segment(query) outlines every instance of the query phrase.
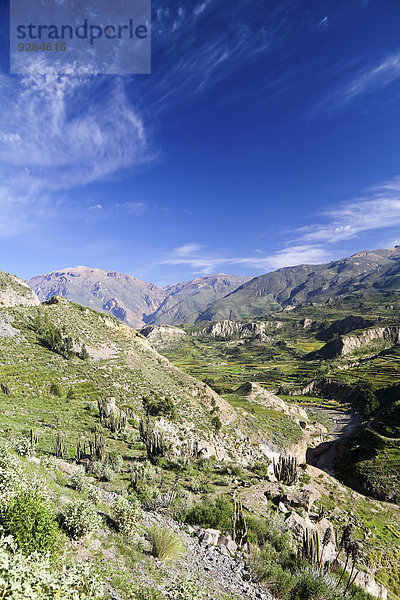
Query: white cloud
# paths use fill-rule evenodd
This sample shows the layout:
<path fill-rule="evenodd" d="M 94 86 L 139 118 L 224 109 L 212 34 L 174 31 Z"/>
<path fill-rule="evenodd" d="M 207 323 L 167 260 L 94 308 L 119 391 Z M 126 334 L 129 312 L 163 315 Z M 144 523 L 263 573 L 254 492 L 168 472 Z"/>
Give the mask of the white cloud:
<path fill-rule="evenodd" d="M 50 201 L 50 194 L 55 200 L 58 192 L 80 186 L 112 176 L 122 170 L 151 160 L 145 129 L 142 120 L 127 100 L 122 83 L 115 79 L 110 92 L 104 99 L 97 95 L 93 100 L 90 95 L 95 91 L 95 80 L 89 77 L 71 76 L 60 76 L 54 68 L 39 72 L 30 72 L 21 78 L 0 76 L 0 90 L 2 97 L 2 109 L 0 113 L 0 174 L 2 182 L 0 190 L 0 232 L 10 227 L 12 218 L 19 222 L 9 229 L 17 233 L 19 224 L 22 230 L 31 219 L 25 219 L 23 213 L 32 210 L 37 214 L 38 204 Z M 20 205 L 20 210 L 14 211 L 16 205 Z"/>
<path fill-rule="evenodd" d="M 204 247 L 197 244 L 189 244 L 174 249 L 170 254 L 161 264 L 165 264 L 173 266 L 181 265 L 190 267 L 199 273 L 208 274 L 229 266 L 240 266 L 258 271 L 265 272 L 284 267 L 297 265 L 302 263 L 313 264 L 317 264 L 325 261 L 329 259 L 328 253 L 324 249 L 309 245 L 295 246 L 285 248 L 271 255 L 260 256 L 260 251 L 256 251 L 257 255 L 253 256 L 238 257 L 232 256 L 223 256 L 208 252 Z"/>

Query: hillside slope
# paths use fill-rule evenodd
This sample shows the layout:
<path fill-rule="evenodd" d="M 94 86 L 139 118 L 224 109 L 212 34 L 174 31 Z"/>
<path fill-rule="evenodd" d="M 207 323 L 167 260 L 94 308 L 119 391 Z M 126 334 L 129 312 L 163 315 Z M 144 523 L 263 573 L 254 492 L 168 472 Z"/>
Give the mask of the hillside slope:
<path fill-rule="evenodd" d="M 303 303 L 324 302 L 332 298 L 360 292 L 392 292 L 400 289 L 400 247 L 388 249 L 360 252 L 348 258 L 321 265 L 302 265 L 284 268 L 252 279 L 224 298 L 211 305 L 199 315 L 197 321 L 213 321 L 227 319 L 236 320 L 271 313 L 286 307 L 292 307 Z"/>
<path fill-rule="evenodd" d="M 24 281 L 13 275 L 7 274 L 3 272 L 0 272 L 0 307 L 27 306 L 41 305 L 39 299 L 29 286 Z"/>

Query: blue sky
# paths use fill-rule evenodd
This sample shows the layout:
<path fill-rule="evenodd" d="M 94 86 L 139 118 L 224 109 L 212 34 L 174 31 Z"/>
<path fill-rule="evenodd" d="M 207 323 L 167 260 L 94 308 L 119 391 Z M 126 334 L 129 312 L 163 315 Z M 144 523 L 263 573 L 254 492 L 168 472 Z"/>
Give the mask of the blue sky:
<path fill-rule="evenodd" d="M 163 285 L 215 272 L 257 275 L 282 266 L 330 261 L 363 250 L 400 244 L 400 5 L 399 0 L 244 0 L 234 3 L 221 0 L 172 0 L 163 4 L 153 1 L 152 75 L 131 76 L 61 77 L 51 70 L 44 75 L 9 76 L 7 2 L 1 2 L 2 45 L 0 49 L 0 268 L 26 278 L 61 268 L 82 265 L 120 271 Z"/>

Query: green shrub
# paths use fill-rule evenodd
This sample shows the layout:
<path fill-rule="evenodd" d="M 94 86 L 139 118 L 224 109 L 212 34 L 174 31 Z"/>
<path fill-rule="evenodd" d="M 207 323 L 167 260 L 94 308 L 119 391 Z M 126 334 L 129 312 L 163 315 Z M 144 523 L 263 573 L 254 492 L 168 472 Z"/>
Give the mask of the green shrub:
<path fill-rule="evenodd" d="M 176 418 L 176 411 L 174 402 L 171 398 L 167 397 L 157 396 L 147 397 L 143 398 L 143 407 L 147 416 L 152 416 L 156 417 L 159 416 L 168 417 L 172 419 Z"/>
<path fill-rule="evenodd" d="M 121 496 L 119 496 L 114 502 L 112 506 L 112 516 L 117 525 L 119 530 L 127 535 L 131 535 L 135 532 L 138 520 L 142 517 L 142 513 L 139 501 L 133 497 L 129 501 Z"/>
<path fill-rule="evenodd" d="M 35 445 L 26 437 L 22 436 L 20 437 L 14 438 L 11 442 L 14 449 L 19 456 L 33 456 L 35 452 Z"/>
<path fill-rule="evenodd" d="M 211 422 L 214 429 L 217 434 L 221 429 L 222 427 L 222 423 L 220 418 L 218 415 L 214 415 L 216 416 L 213 416 Z"/>
<path fill-rule="evenodd" d="M 251 565 L 253 574 L 258 581 L 265 583 L 270 591 L 278 598 L 284 600 L 289 600 L 290 593 L 296 584 L 296 577 L 292 575 L 290 571 L 285 568 L 281 563 L 282 558 L 269 542 L 266 542 L 262 549 L 256 548 L 253 551 L 251 557 Z"/>
<path fill-rule="evenodd" d="M 85 536 L 100 527 L 102 522 L 100 517 L 97 513 L 96 508 L 87 500 L 76 500 L 69 503 L 64 510 L 63 521 L 63 525 L 70 537 L 74 539 L 78 539 Z"/>
<path fill-rule="evenodd" d="M 50 552 L 51 553 L 55 551 L 59 537 L 59 531 L 57 523 L 56 516 L 53 511 L 36 491 L 22 491 L 12 498 L 11 498 L 7 506 L 0 514 L 0 521 L 5 533 L 13 536 L 15 542 L 20 550 L 27 554 L 29 554 L 35 551 L 42 553 Z"/>
<path fill-rule="evenodd" d="M 155 526 L 150 531 L 150 536 L 152 547 L 151 551 L 154 557 L 158 558 L 160 561 L 165 562 L 178 559 L 184 553 L 184 546 L 182 541 L 178 534 L 177 534 L 171 529 L 167 527 Z"/>
<path fill-rule="evenodd" d="M 293 589 L 290 595 L 290 600 L 343 600 L 344 598 L 343 594 L 336 590 L 335 591 L 336 582 L 315 570 L 311 569 L 307 569 L 298 575 L 295 587 Z"/>
<path fill-rule="evenodd" d="M 256 462 L 258 463 L 255 463 L 252 469 L 253 473 L 259 477 L 263 479 L 265 479 L 268 477 L 268 473 L 269 465 L 265 463 L 260 462 Z"/>
<path fill-rule="evenodd" d="M 192 509 L 194 500 L 192 493 L 182 487 L 178 488 L 176 493 L 176 497 L 173 503 L 172 510 L 174 516 L 179 520 L 183 520 L 186 514 Z"/>
<path fill-rule="evenodd" d="M 101 493 L 98 487 L 91 485 L 88 489 L 88 499 L 92 504 L 97 505 L 100 500 L 101 496 Z"/>
<path fill-rule="evenodd" d="M 209 528 L 218 529 L 223 533 L 231 531 L 232 527 L 233 506 L 230 500 L 222 496 L 215 499 L 213 502 L 206 498 L 201 503 L 194 506 L 185 516 L 184 521 L 192 525 L 196 524 L 206 529 Z"/>
<path fill-rule="evenodd" d="M 80 492 L 82 492 L 87 491 L 89 487 L 89 483 L 87 478 L 83 469 L 79 469 L 71 478 L 71 486 L 76 490 Z"/>
<path fill-rule="evenodd" d="M 270 542 L 278 552 L 283 553 L 288 557 L 291 553 L 293 548 L 293 541 L 292 534 L 288 531 L 285 523 L 284 516 L 277 512 L 268 511 L 265 519 L 250 516 L 247 518 L 248 530 L 248 541 L 253 544 L 263 547 L 266 542 Z"/>
<path fill-rule="evenodd" d="M 206 597 L 206 593 L 200 589 L 197 583 L 193 579 L 188 579 L 180 578 L 180 579 L 172 583 L 167 587 L 165 596 L 166 600 L 202 600 Z"/>
<path fill-rule="evenodd" d="M 104 481 L 111 482 L 115 480 L 116 474 L 115 472 L 110 465 L 107 465 L 104 469 L 102 474 L 102 478 Z"/>
<path fill-rule="evenodd" d="M 76 600 L 80 598 L 87 600 L 99 600 L 103 587 L 97 576 L 93 574 L 87 564 L 65 565 L 61 567 L 52 563 L 49 557 L 35 552 L 28 556 L 18 551 L 12 537 L 0 538 L 0 567 L 1 597 L 5 600 Z"/>
<path fill-rule="evenodd" d="M 4 501 L 11 497 L 17 487 L 24 485 L 25 480 L 25 476 L 22 469 L 20 460 L 13 454 L 8 445 L 2 445 L 0 448 L 0 498 Z"/>
<path fill-rule="evenodd" d="M 61 397 L 61 389 L 58 383 L 51 383 L 50 388 L 50 394 L 54 396 Z"/>
<path fill-rule="evenodd" d="M 120 473 L 122 470 L 124 464 L 124 460 L 122 456 L 119 454 L 112 454 L 114 455 L 110 455 L 110 464 L 115 473 Z"/>

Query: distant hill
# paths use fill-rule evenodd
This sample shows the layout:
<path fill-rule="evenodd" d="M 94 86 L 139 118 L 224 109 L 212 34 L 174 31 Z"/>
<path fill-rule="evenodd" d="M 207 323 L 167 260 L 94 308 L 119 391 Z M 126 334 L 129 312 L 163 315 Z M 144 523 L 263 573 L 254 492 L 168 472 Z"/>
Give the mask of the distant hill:
<path fill-rule="evenodd" d="M 251 278 L 221 274 L 217 274 L 199 278 L 185 282 L 166 288 L 167 296 L 159 307 L 147 322 L 154 324 L 193 323 L 201 312 L 210 304 L 230 293 L 249 280 Z"/>
<path fill-rule="evenodd" d="M 80 266 L 52 272 L 48 274 L 35 277 L 28 282 L 41 301 L 45 301 L 56 295 L 102 312 L 107 312 L 132 327 L 139 328 L 146 324 L 170 324 L 194 322 L 198 315 L 202 311 L 211 303 L 221 298 L 246 282 L 250 278 L 221 274 L 213 275 L 162 288 L 134 277 L 116 272 Z"/>
<path fill-rule="evenodd" d="M 296 306 L 302 303 L 325 302 L 332 298 L 359 292 L 389 292 L 400 290 L 400 246 L 395 248 L 360 252 L 348 258 L 321 265 L 302 265 L 280 269 L 252 279 L 224 298 L 216 301 L 200 314 L 196 321 L 239 320 L 254 316 L 262 316 L 282 309 Z"/>

